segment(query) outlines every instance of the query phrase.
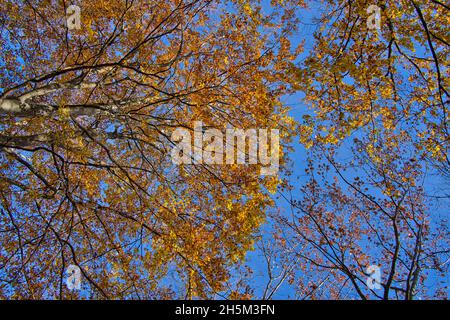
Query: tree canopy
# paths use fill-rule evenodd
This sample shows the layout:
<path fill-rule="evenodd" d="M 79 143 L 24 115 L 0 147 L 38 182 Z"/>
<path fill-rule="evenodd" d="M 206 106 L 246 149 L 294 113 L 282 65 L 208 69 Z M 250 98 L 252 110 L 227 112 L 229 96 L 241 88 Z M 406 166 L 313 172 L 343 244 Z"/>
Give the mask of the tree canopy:
<path fill-rule="evenodd" d="M 89 1 L 35 0 L 17 1 L 5 0 L 0 3 L 0 211 L 0 297 L 19 299 L 60 298 L 164 299 L 175 298 L 254 298 L 258 295 L 250 269 L 244 271 L 247 252 L 257 249 L 270 269 L 279 263 L 279 277 L 269 272 L 263 298 L 272 298 L 283 285 L 292 286 L 295 298 L 385 298 L 446 297 L 446 280 L 429 288 L 427 280 L 448 277 L 450 239 L 446 217 L 449 195 L 445 193 L 450 171 L 448 122 L 449 90 L 450 7 L 442 1 L 294 0 L 109 0 Z M 179 127 L 192 132 L 199 121 L 206 129 L 275 129 L 280 131 L 280 173 L 260 176 L 261 164 L 174 164 L 170 156 L 175 143 L 171 133 Z M 67 266 L 76 265 L 81 271 L 83 290 L 71 292 L 65 284 Z M 367 287 L 368 265 L 383 265 L 381 292 Z M 307 11 L 319 7 L 321 11 L 309 21 L 315 31 L 311 39 L 297 39 Z M 293 117 L 285 97 L 300 94 L 306 107 L 300 118 Z M 370 5 L 380 7 L 380 29 L 369 28 Z M 443 193 L 430 197 L 429 186 L 438 174 Z M 70 25 L 71 5 L 79 6 L 80 26 Z M 298 169 L 298 150 L 304 150 L 300 173 Z"/>

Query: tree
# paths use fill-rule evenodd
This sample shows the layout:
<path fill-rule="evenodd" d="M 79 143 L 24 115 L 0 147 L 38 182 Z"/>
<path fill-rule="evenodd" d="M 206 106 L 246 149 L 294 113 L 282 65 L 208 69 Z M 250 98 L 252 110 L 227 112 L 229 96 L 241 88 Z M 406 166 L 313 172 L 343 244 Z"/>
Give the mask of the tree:
<path fill-rule="evenodd" d="M 269 195 L 277 187 L 277 176 L 259 177 L 259 165 L 220 166 L 199 164 L 175 166 L 170 159 L 172 129 L 183 127 L 192 130 L 194 121 L 222 130 L 230 126 L 241 128 L 282 128 L 282 143 L 288 142 L 292 125 L 278 99 L 287 91 L 282 79 L 287 75 L 283 64 L 291 59 L 289 43 L 284 37 L 294 18 L 288 14 L 292 4 L 278 4 L 268 13 L 263 12 L 257 2 L 193 0 L 143 1 L 126 0 L 79 2 L 81 27 L 65 22 L 77 12 L 69 9 L 66 1 L 2 1 L 0 8 L 1 75 L 0 122 L 0 207 L 1 211 L 0 296 L 4 298 L 130 298 L 209 297 L 230 294 L 226 286 L 231 269 L 253 245 L 252 235 L 263 222 L 265 208 L 273 203 Z M 68 265 L 80 267 L 84 290 L 71 292 L 64 285 Z M 178 281 L 173 282 L 165 281 L 172 273 Z"/>
<path fill-rule="evenodd" d="M 273 0 L 269 3 L 256 0 L 121 0 L 69 3 L 63 0 L 3 1 L 0 5 L 0 63 L 4 71 L 0 76 L 0 298 L 259 298 L 253 271 L 242 264 L 248 251 L 256 246 L 268 273 L 260 298 L 271 299 L 287 284 L 293 285 L 297 298 L 413 299 L 420 297 L 442 298 L 446 296 L 450 249 L 448 223 L 441 214 L 449 199 L 446 193 L 430 195 L 431 172 L 446 175 L 450 172 L 448 123 L 449 85 L 449 5 L 439 0 L 370 1 L 366 0 Z M 174 164 L 170 155 L 178 141 L 171 134 L 180 127 L 192 132 L 200 121 L 204 132 L 226 132 L 226 128 L 281 130 L 281 175 L 259 176 L 261 164 Z M 292 42 L 303 7 L 322 6 L 311 50 L 300 57 L 302 47 Z M 287 156 L 294 134 L 308 151 L 304 171 L 291 173 Z M 303 94 L 310 109 L 298 123 L 289 117 L 283 98 L 294 92 Z M 80 268 L 82 291 L 71 291 L 64 283 L 68 269 Z M 278 191 L 289 207 L 276 206 L 272 194 Z M 273 224 L 261 228 L 269 212 Z M 376 276 L 380 267 L 379 282 L 366 282 Z"/>
<path fill-rule="evenodd" d="M 448 62 L 449 45 L 448 30 L 449 6 L 439 1 L 323 1 L 324 11 L 319 21 L 312 54 L 294 70 L 298 89 L 304 92 L 311 109 L 299 126 L 300 141 L 310 150 L 301 188 L 295 189 L 294 182 L 287 186 L 283 195 L 290 206 L 290 211 L 281 216 L 275 216 L 277 230 L 274 240 L 283 253 L 279 263 L 285 266 L 296 258 L 299 262 L 288 278 L 294 286 L 298 297 L 309 298 L 414 299 L 419 297 L 446 298 L 449 255 L 449 232 L 446 217 L 448 195 L 430 197 L 429 190 L 433 167 L 445 172 L 448 167 L 448 105 L 449 101 Z M 378 4 L 381 15 L 380 29 L 370 29 L 368 22 L 372 18 L 369 6 Z M 381 268 L 378 291 L 366 281 L 377 267 Z"/>
<path fill-rule="evenodd" d="M 299 298 L 326 299 L 372 298 L 387 299 L 446 298 L 446 279 L 449 270 L 448 257 L 450 252 L 449 233 L 445 218 L 434 212 L 436 204 L 427 197 L 423 167 L 404 148 L 385 148 L 379 162 L 372 161 L 367 151 L 363 149 L 367 142 L 355 141 L 354 157 L 345 152 L 346 161 L 339 157 L 337 152 L 326 148 L 312 151 L 305 174 L 305 182 L 298 193 L 286 193 L 286 199 L 291 207 L 291 213 L 275 216 L 276 225 L 275 242 L 282 253 L 278 255 L 283 266 L 296 259 L 298 263 L 290 273 L 290 278 Z M 372 278 L 377 280 L 378 286 L 367 280 Z M 379 276 L 373 274 L 379 269 Z"/>
<path fill-rule="evenodd" d="M 320 29 L 315 34 L 316 42 L 311 54 L 297 70 L 297 85 L 305 94 L 316 114 L 315 119 L 305 119 L 305 124 L 299 128 L 303 143 L 309 147 L 313 143 L 310 138 L 318 137 L 321 142 L 336 143 L 358 130 L 362 129 L 375 138 L 381 129 L 390 134 L 400 134 L 405 136 L 418 156 L 435 158 L 439 163 L 449 166 L 448 143 L 449 139 L 448 124 L 449 83 L 448 78 L 449 32 L 448 15 L 449 7 L 440 1 L 377 1 L 380 14 L 380 29 L 369 28 L 368 23 L 372 18 L 368 10 L 373 3 L 369 1 L 323 1 L 326 9 L 319 22 Z"/>

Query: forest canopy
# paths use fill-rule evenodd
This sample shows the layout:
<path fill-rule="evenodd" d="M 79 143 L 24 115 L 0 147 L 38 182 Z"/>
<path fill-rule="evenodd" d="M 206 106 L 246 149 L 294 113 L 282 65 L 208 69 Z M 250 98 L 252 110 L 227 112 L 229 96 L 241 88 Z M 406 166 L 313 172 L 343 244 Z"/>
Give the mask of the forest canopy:
<path fill-rule="evenodd" d="M 0 4 L 0 299 L 205 299 L 218 298 L 249 299 L 287 297 L 297 299 L 395 299 L 446 298 L 449 292 L 450 240 L 448 217 L 450 168 L 449 147 L 449 86 L 450 8 L 446 2 L 417 0 L 316 0 L 108 0 L 90 1 L 34 0 L 19 1 L 3 0 Z M 216 157 L 229 130 L 246 134 L 243 150 L 233 146 L 232 160 L 223 163 L 194 160 L 176 163 L 172 160 L 176 129 L 192 133 L 194 148 L 197 134 L 208 140 L 210 153 Z M 265 170 L 262 154 L 277 153 L 277 174 L 259 174 Z M 80 270 L 81 290 L 72 290 L 66 286 L 69 266 Z M 375 288 L 368 283 L 376 266 L 380 272 Z M 251 133 L 259 134 L 253 145 L 260 154 L 252 156 Z M 272 147 L 261 147 L 270 140 Z M 255 275 L 264 268 L 262 278 Z"/>

